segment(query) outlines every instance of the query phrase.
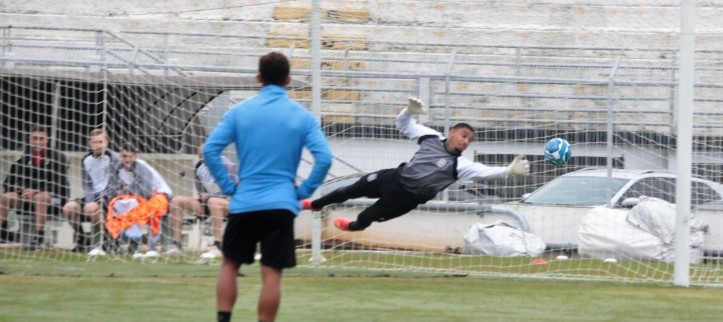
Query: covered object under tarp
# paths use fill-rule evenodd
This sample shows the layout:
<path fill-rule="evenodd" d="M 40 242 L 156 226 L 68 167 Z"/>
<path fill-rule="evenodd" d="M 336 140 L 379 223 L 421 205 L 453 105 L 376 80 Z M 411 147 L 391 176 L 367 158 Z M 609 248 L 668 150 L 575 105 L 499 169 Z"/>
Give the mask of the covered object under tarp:
<path fill-rule="evenodd" d="M 605 207 L 597 207 L 590 210 L 583 218 L 579 230 L 580 242 L 578 250 L 580 255 L 586 257 L 605 259 L 607 258 L 672 262 L 675 256 L 673 241 L 676 215 L 675 206 L 657 198 L 645 198 L 632 209 L 612 209 Z M 700 220 L 690 218 L 690 241 L 691 263 L 700 262 L 702 253 L 700 246 L 703 242 L 703 237 L 706 226 Z"/>

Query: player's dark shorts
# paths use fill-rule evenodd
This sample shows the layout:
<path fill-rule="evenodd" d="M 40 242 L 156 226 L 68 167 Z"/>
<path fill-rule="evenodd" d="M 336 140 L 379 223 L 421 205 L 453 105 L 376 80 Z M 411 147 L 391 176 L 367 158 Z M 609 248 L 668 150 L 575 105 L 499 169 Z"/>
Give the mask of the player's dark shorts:
<path fill-rule="evenodd" d="M 101 208 L 102 212 L 107 212 L 109 202 L 109 198 L 105 198 L 101 197 L 96 199 L 95 202 L 97 202 Z M 83 210 L 85 206 L 86 203 L 85 198 L 81 197 L 80 198 L 76 198 L 71 200 L 79 204 L 81 210 L 81 214 L 83 214 Z"/>
<path fill-rule="evenodd" d="M 261 242 L 261 264 L 278 269 L 290 268 L 296 266 L 294 227 L 294 214 L 287 210 L 277 209 L 253 212 L 230 214 L 224 234 L 222 245 L 222 250 L 225 257 L 234 262 L 245 264 L 252 264 L 257 247 L 257 243 Z"/>

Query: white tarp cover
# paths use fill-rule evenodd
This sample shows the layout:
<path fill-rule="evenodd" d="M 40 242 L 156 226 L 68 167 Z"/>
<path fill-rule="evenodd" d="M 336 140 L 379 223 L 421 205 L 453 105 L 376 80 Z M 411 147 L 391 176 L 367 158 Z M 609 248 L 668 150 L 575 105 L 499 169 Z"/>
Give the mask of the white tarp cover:
<path fill-rule="evenodd" d="M 636 206 L 631 209 L 626 218 L 629 223 L 640 229 L 656 236 L 661 239 L 663 243 L 672 245 L 674 241 L 674 237 L 676 221 L 676 205 L 661 199 L 649 197 L 644 197 Z M 690 228 L 690 240 L 691 246 L 698 247 L 703 243 L 703 231 L 706 225 L 701 221 L 693 217 L 692 211 L 689 218 Z"/>
<path fill-rule="evenodd" d="M 628 211 L 603 207 L 597 207 L 588 211 L 582 219 L 579 231 L 580 242 L 578 246 L 578 251 L 581 256 L 602 259 L 608 258 L 640 260 L 652 260 L 670 262 L 674 260 L 674 249 L 672 243 L 666 243 L 663 238 L 632 225 L 627 218 L 632 210 Z M 698 263 L 701 259 L 702 231 L 691 232 L 691 263 Z M 662 227 L 652 226 L 649 230 L 658 233 L 664 231 Z M 662 205 L 661 211 L 669 212 L 672 208 Z M 648 213 L 654 216 L 668 216 L 671 214 L 657 214 L 653 212 Z M 652 206 L 653 208 L 661 206 L 657 201 Z M 651 206 L 643 204 L 643 208 Z M 646 220 L 647 223 L 653 220 Z"/>
<path fill-rule="evenodd" d="M 540 255 L 545 249 L 546 245 L 541 238 L 533 234 L 522 231 L 504 222 L 499 221 L 492 224 L 487 224 L 477 223 L 471 226 L 464 236 L 465 246 L 464 253 L 468 254 L 498 256 L 524 256 L 535 257 Z"/>

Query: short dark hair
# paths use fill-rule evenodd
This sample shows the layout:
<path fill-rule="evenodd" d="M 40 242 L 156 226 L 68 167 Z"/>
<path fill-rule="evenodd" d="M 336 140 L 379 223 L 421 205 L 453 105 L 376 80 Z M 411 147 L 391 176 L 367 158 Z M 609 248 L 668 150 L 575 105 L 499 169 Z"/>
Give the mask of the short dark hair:
<path fill-rule="evenodd" d="M 258 66 L 260 78 L 263 85 L 273 85 L 284 86 L 290 72 L 290 65 L 288 59 L 282 54 L 278 52 L 272 52 L 263 56 L 259 60 L 259 66 Z"/>
<path fill-rule="evenodd" d="M 138 152 L 137 148 L 132 144 L 128 143 L 125 143 L 121 145 L 121 150 L 124 150 L 130 152 L 134 154 L 137 154 Z"/>
<path fill-rule="evenodd" d="M 50 132 L 48 128 L 44 126 L 40 125 L 33 125 L 28 133 L 38 132 L 42 132 L 49 136 Z"/>
<path fill-rule="evenodd" d="M 453 129 L 457 129 L 464 128 L 468 129 L 474 133 L 475 132 L 471 125 L 470 125 L 467 123 L 461 122 L 463 123 L 458 123 L 451 128 Z"/>

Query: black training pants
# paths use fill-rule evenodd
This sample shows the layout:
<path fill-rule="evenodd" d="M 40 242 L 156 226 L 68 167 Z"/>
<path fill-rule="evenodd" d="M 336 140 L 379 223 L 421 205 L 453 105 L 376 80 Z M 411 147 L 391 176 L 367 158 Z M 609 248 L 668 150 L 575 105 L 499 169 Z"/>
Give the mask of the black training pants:
<path fill-rule="evenodd" d="M 392 169 L 386 169 L 365 175 L 354 183 L 348 186 L 339 188 L 324 196 L 312 203 L 313 208 L 320 209 L 328 205 L 336 203 L 340 203 L 350 199 L 363 197 L 372 198 L 379 198 L 374 204 L 361 212 L 358 216 L 356 221 L 349 225 L 350 230 L 362 230 L 370 226 L 372 222 L 376 221 L 381 222 L 395 218 L 405 214 L 414 209 L 420 204 L 425 202 L 429 199 L 423 199 L 410 193 L 399 184 L 397 178 L 397 168 Z"/>

